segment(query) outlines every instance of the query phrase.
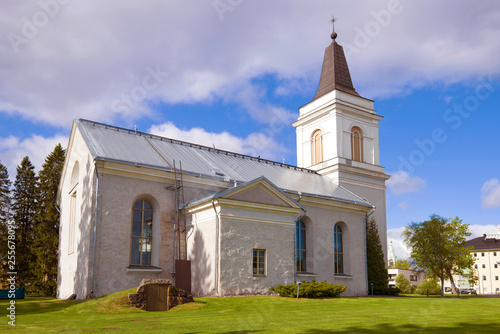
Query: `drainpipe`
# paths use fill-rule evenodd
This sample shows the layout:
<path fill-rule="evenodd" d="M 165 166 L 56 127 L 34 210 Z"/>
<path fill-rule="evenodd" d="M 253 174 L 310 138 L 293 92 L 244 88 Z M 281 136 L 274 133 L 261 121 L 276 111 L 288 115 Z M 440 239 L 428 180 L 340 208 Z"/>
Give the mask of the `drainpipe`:
<path fill-rule="evenodd" d="M 376 207 L 374 205 L 373 208 L 365 217 L 364 231 L 365 255 L 365 273 L 367 280 L 367 292 L 369 295 L 369 289 L 368 274 L 368 270 L 367 251 L 367 228 L 368 218 L 376 211 Z"/>
<path fill-rule="evenodd" d="M 297 254 L 296 249 L 297 251 L 296 236 L 296 225 L 294 228 L 294 233 L 293 237 L 294 243 L 293 255 L 294 263 L 294 282 L 297 282 Z M 305 215 L 306 215 L 307 211 L 306 209 L 303 209 L 304 213 L 295 221 L 295 226 L 299 220 L 300 221 Z M 302 194 L 303 193 L 299 192 L 299 198 L 297 201 L 298 204 L 302 198 Z"/>
<path fill-rule="evenodd" d="M 215 206 L 214 199 L 212 199 L 212 204 L 216 217 L 215 215 L 216 220 L 215 233 L 215 258 L 214 279 L 214 289 L 215 295 L 218 295 L 218 251 L 219 225 L 219 212 L 218 214 Z"/>
<path fill-rule="evenodd" d="M 91 294 L 93 294 L 94 284 L 94 275 L 95 259 L 96 237 L 96 227 L 97 223 L 98 207 L 99 185 L 99 179 L 97 165 L 97 161 L 98 160 L 94 159 L 94 163 L 96 176 L 96 183 L 95 204 L 95 214 L 94 219 L 93 240 L 93 245 L 92 258 L 91 279 Z"/>

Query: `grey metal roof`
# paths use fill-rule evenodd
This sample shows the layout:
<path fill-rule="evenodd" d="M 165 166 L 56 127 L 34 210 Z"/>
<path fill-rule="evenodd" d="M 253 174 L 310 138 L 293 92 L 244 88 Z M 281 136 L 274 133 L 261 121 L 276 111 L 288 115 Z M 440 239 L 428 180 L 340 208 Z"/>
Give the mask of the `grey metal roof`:
<path fill-rule="evenodd" d="M 328 178 L 310 170 L 267 160 L 180 141 L 103 124 L 79 118 L 75 123 L 82 135 L 93 157 L 99 160 L 113 161 L 164 170 L 173 171 L 174 159 L 178 168 L 181 161 L 183 173 L 234 182 L 242 183 L 251 181 L 263 176 L 283 191 L 332 199 L 372 207 L 371 204 L 344 188 L 334 183 Z"/>

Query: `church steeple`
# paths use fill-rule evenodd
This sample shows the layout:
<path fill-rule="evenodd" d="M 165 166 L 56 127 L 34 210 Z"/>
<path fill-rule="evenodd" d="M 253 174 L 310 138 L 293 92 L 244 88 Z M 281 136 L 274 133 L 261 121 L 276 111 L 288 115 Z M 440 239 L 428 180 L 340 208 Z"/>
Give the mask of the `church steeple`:
<path fill-rule="evenodd" d="M 359 96 L 353 85 L 344 52 L 342 46 L 336 42 L 337 34 L 333 26 L 333 31 L 330 36 L 332 38 L 332 42 L 325 50 L 325 52 L 322 69 L 318 90 L 313 100 L 318 98 L 336 89 L 358 96 Z M 336 19 L 332 18 L 332 25 Z"/>

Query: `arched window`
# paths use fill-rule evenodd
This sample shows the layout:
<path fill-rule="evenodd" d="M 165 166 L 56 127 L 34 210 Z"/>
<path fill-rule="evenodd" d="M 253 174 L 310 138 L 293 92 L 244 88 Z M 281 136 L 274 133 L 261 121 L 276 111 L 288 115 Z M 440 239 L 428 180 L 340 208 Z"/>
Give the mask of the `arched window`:
<path fill-rule="evenodd" d="M 153 209 L 151 204 L 144 200 L 138 200 L 133 204 L 132 225 L 132 231 L 131 250 L 130 265 L 151 265 L 152 232 L 153 214 Z"/>
<path fill-rule="evenodd" d="M 344 266 L 343 249 L 342 230 L 338 224 L 337 223 L 334 227 L 334 270 L 335 274 L 345 273 L 344 272 Z"/>
<path fill-rule="evenodd" d="M 319 163 L 323 161 L 323 145 L 322 134 L 321 130 L 317 130 L 315 131 L 314 131 L 311 137 L 311 153 L 312 165 L 318 164 Z"/>
<path fill-rule="evenodd" d="M 301 221 L 297 221 L 296 226 L 296 243 L 297 269 L 298 272 L 306 272 L 306 228 L 305 224 Z"/>
<path fill-rule="evenodd" d="M 351 144 L 352 156 L 352 160 L 363 162 L 364 162 L 363 143 L 363 139 L 362 130 L 358 127 L 354 126 L 351 130 Z"/>

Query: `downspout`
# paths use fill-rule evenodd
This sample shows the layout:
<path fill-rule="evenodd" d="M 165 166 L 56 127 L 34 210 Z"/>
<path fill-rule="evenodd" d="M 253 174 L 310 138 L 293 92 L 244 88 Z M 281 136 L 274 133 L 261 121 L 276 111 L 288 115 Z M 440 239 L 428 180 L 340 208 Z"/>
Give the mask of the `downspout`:
<path fill-rule="evenodd" d="M 368 268 L 367 249 L 367 228 L 368 218 L 376 211 L 376 207 L 374 205 L 373 208 L 369 213 L 365 215 L 364 233 L 365 255 L 365 276 L 367 280 L 367 294 L 369 294 L 369 290 L 368 273 Z"/>
<path fill-rule="evenodd" d="M 215 295 L 218 295 L 218 252 L 219 226 L 219 212 L 218 214 L 215 206 L 214 199 L 212 199 L 212 204 L 215 214 L 216 221 L 215 232 L 215 258 L 214 279 L 214 289 Z"/>
<path fill-rule="evenodd" d="M 97 223 L 98 207 L 99 185 L 99 179 L 97 167 L 97 163 L 96 159 L 94 159 L 94 163 L 96 176 L 96 183 L 95 204 L 95 211 L 94 220 L 93 241 L 92 261 L 91 276 L 91 294 L 93 294 L 94 284 L 94 275 L 95 259 L 96 237 L 96 227 Z"/>
<path fill-rule="evenodd" d="M 294 263 L 294 282 L 298 281 L 297 280 L 297 246 L 296 241 L 297 237 L 296 236 L 297 230 L 296 226 L 294 228 L 294 233 L 293 237 L 294 243 L 293 255 Z M 304 213 L 295 221 L 295 225 L 307 214 L 307 211 L 304 207 L 303 209 Z M 297 201 L 298 204 L 302 198 L 302 194 L 303 193 L 299 192 L 299 198 Z"/>

